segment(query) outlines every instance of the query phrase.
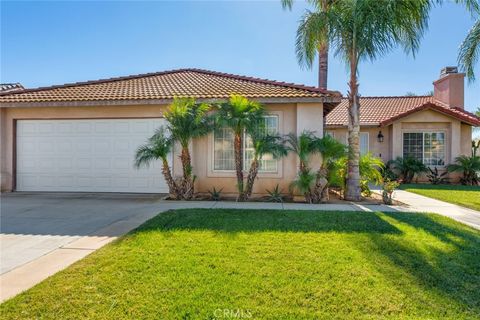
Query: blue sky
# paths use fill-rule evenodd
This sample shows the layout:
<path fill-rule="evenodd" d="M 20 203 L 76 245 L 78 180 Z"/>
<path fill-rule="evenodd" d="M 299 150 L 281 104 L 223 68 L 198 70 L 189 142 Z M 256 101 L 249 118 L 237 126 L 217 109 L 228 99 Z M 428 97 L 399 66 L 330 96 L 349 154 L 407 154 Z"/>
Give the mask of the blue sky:
<path fill-rule="evenodd" d="M 316 85 L 316 70 L 303 70 L 298 66 L 294 51 L 295 33 L 298 21 L 306 6 L 302 1 L 295 4 L 293 11 L 283 11 L 279 1 L 202 2 L 196 1 L 174 2 L 13 2 L 1 1 L 1 82 L 20 82 L 27 87 L 33 87 L 188 67 L 194 67 L 311 85 Z M 432 89 L 432 81 L 437 79 L 441 67 L 456 64 L 457 48 L 474 22 L 463 8 L 450 2 L 431 12 L 430 26 L 415 59 L 398 50 L 373 63 L 362 63 L 360 70 L 360 91 L 363 96 L 382 95 L 402 95 L 409 91 L 423 95 Z M 342 62 L 332 57 L 330 62 L 329 87 L 345 94 L 347 90 L 347 71 Z M 466 86 L 466 105 L 468 110 L 473 110 L 480 106 L 480 80 L 475 83 Z M 477 74 L 480 79 L 480 71 L 477 65 Z"/>

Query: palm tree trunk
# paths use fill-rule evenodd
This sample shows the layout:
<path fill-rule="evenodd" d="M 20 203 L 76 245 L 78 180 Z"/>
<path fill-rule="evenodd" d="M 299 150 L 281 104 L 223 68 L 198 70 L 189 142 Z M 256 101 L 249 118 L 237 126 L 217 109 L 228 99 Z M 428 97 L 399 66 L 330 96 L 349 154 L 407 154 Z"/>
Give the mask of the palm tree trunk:
<path fill-rule="evenodd" d="M 359 142 L 360 125 L 359 122 L 359 101 L 357 77 L 357 66 L 356 55 L 352 55 L 350 62 L 350 76 L 348 97 L 349 101 L 349 106 L 348 141 L 349 145 L 347 177 L 346 186 L 345 199 L 351 201 L 360 201 L 361 199 L 359 164 L 360 153 Z"/>
<path fill-rule="evenodd" d="M 178 188 L 171 174 L 171 171 L 168 162 L 166 158 L 162 159 L 162 173 L 169 188 L 169 194 L 175 199 L 179 199 L 180 195 L 179 196 Z"/>
<path fill-rule="evenodd" d="M 329 48 L 328 44 L 319 47 L 318 51 L 319 59 L 318 83 L 318 87 L 325 90 L 327 89 L 328 81 L 328 54 Z"/>
<path fill-rule="evenodd" d="M 328 172 L 326 168 L 322 167 L 317 171 L 316 178 L 316 180 L 313 194 L 312 195 L 312 202 L 317 203 L 324 202 L 328 201 L 328 179 L 327 181 Z"/>
<path fill-rule="evenodd" d="M 249 199 L 252 193 L 255 180 L 258 173 L 259 168 L 259 164 L 258 159 L 254 158 L 251 164 L 248 175 L 245 190 L 242 197 L 241 196 L 241 201 L 245 201 Z"/>
<path fill-rule="evenodd" d="M 236 173 L 237 181 L 237 186 L 239 193 L 239 198 L 243 193 L 243 189 L 244 191 L 243 184 L 243 147 L 242 134 L 241 132 L 239 133 L 235 133 L 234 142 L 235 164 Z"/>
<path fill-rule="evenodd" d="M 183 176 L 181 189 L 182 197 L 187 200 L 192 198 L 194 193 L 194 183 L 191 174 L 192 170 L 191 161 L 191 157 L 189 152 L 188 145 L 186 146 L 182 146 L 181 156 L 180 156 L 182 164 L 183 172 Z"/>

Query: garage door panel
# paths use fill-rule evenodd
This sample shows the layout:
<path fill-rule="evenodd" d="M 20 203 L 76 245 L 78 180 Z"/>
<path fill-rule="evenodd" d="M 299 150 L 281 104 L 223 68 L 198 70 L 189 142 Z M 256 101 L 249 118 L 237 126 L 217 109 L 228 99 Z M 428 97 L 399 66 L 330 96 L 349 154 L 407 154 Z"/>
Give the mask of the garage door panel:
<path fill-rule="evenodd" d="M 17 120 L 17 191 L 71 191 L 94 192 L 169 192 L 161 172 L 161 164 L 159 160 L 147 168 L 135 169 L 134 164 L 134 154 L 139 145 L 144 143 L 164 121 L 163 119 L 103 119 L 99 120 Z"/>

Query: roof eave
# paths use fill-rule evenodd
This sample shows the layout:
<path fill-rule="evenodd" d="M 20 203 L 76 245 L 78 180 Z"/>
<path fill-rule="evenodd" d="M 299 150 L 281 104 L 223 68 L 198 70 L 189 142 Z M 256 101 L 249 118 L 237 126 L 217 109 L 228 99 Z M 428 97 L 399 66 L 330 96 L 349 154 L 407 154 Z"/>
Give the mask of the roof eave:
<path fill-rule="evenodd" d="M 25 107 L 77 107 L 100 106 L 116 106 L 139 105 L 160 105 L 169 104 L 173 101 L 172 97 L 167 99 L 136 99 L 114 100 L 96 100 L 74 101 L 52 101 L 30 102 L 0 102 L 0 107 L 6 108 Z M 332 97 L 325 96 L 321 97 L 248 97 L 260 103 L 322 103 L 335 104 L 340 102 L 340 97 Z M 229 97 L 224 97 L 222 98 L 197 98 L 197 102 L 210 102 L 210 103 L 227 101 Z"/>

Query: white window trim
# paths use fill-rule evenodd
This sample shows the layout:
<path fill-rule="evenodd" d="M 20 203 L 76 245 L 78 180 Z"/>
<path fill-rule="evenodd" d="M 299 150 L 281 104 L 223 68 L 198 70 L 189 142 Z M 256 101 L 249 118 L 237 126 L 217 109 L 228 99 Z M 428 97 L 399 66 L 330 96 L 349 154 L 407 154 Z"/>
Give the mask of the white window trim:
<path fill-rule="evenodd" d="M 427 167 L 434 168 L 434 167 L 441 168 L 445 168 L 448 164 L 447 157 L 447 153 L 448 139 L 447 130 L 437 129 L 438 130 L 432 129 L 427 130 L 417 129 L 413 130 L 409 129 L 411 130 L 402 130 L 401 135 L 401 156 L 404 157 L 404 134 L 407 133 L 422 133 L 422 163 L 426 162 L 425 161 L 424 150 L 425 139 L 424 138 L 425 133 L 443 133 L 444 135 L 444 160 L 445 164 L 443 165 L 427 165 Z"/>
<path fill-rule="evenodd" d="M 224 178 L 236 177 L 236 170 L 216 170 L 214 163 L 215 159 L 214 156 L 214 134 L 212 131 L 207 138 L 208 142 L 207 171 L 207 177 L 213 177 Z M 264 178 L 283 178 L 283 159 L 277 159 L 277 171 L 259 171 L 257 176 Z M 268 111 L 266 117 L 270 116 L 274 116 L 278 117 L 278 134 L 282 135 L 284 132 L 283 111 Z M 243 170 L 244 173 L 247 173 L 249 168 Z M 245 157 L 245 153 L 244 151 L 243 157 Z M 244 141 L 245 144 L 245 138 Z"/>

